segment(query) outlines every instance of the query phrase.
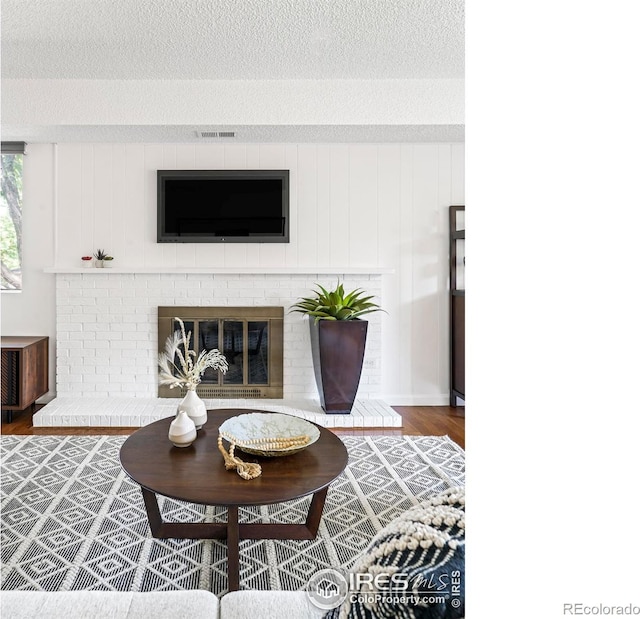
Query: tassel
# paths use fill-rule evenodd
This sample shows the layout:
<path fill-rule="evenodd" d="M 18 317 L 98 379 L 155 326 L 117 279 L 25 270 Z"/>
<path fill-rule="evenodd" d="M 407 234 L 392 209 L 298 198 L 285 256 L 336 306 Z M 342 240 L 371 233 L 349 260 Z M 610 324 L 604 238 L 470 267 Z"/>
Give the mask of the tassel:
<path fill-rule="evenodd" d="M 253 479 L 261 475 L 261 468 L 259 464 L 253 463 L 246 463 L 235 456 L 235 444 L 231 443 L 230 446 L 229 453 L 225 450 L 222 440 L 222 436 L 218 436 L 218 447 L 223 456 L 226 470 L 236 470 L 239 476 L 246 480 Z"/>

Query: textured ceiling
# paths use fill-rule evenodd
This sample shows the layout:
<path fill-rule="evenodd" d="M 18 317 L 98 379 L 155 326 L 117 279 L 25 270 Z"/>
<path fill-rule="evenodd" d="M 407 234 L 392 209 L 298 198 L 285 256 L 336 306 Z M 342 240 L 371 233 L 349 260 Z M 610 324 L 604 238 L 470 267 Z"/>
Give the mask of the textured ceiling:
<path fill-rule="evenodd" d="M 463 1 L 456 0 L 2 0 L 2 76 L 13 78 L 194 79 L 459 78 L 463 77 Z"/>
<path fill-rule="evenodd" d="M 2 75 L 3 79 L 182 80 L 328 80 L 435 79 L 464 77 L 464 0 L 2 0 Z M 432 133 L 445 139 L 446 127 Z M 451 135 L 458 142 L 460 126 Z M 293 139 L 292 127 L 284 129 Z M 254 136 L 259 141 L 264 128 Z"/>

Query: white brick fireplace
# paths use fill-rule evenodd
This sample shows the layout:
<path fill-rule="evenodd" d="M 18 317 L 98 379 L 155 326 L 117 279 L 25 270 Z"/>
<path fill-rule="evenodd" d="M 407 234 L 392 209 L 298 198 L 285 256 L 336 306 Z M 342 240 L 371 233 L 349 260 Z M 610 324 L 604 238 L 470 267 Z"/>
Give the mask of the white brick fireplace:
<path fill-rule="evenodd" d="M 361 287 L 379 298 L 381 293 L 381 276 L 374 274 L 343 275 L 309 274 L 179 273 L 131 273 L 111 272 L 107 269 L 90 269 L 77 273 L 58 273 L 56 279 L 57 339 L 57 397 L 155 397 L 157 393 L 157 306 L 283 306 L 285 310 L 284 339 L 284 398 L 316 398 L 317 394 L 312 367 L 307 319 L 298 314 L 288 314 L 289 307 L 300 297 L 308 295 L 316 282 L 332 287 L 339 276 L 347 288 Z M 378 396 L 381 374 L 381 325 L 378 313 L 369 316 L 369 333 L 358 399 L 366 399 Z"/>

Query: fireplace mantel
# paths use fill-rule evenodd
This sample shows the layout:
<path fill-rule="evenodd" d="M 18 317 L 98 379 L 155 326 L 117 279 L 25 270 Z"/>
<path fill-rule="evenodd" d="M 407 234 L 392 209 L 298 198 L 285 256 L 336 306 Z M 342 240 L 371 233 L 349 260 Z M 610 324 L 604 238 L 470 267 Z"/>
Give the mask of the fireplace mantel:
<path fill-rule="evenodd" d="M 251 274 L 259 275 L 266 274 L 304 275 L 309 274 L 341 274 L 360 275 L 369 274 L 374 275 L 391 274 L 396 271 L 392 268 L 375 266 L 359 267 L 328 267 L 324 266 L 292 267 L 198 267 L 131 267 L 109 268 L 95 268 L 53 266 L 44 268 L 44 273 L 71 274 L 79 273 L 100 275 L 107 274 L 130 274 L 134 273 L 147 274 Z"/>

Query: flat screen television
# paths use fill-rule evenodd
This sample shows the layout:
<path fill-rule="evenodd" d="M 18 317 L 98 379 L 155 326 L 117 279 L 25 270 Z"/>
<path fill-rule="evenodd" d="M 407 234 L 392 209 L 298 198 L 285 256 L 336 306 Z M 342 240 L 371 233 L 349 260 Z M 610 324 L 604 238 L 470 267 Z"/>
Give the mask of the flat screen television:
<path fill-rule="evenodd" d="M 214 243 L 289 243 L 289 170 L 157 170 L 157 242 Z"/>

